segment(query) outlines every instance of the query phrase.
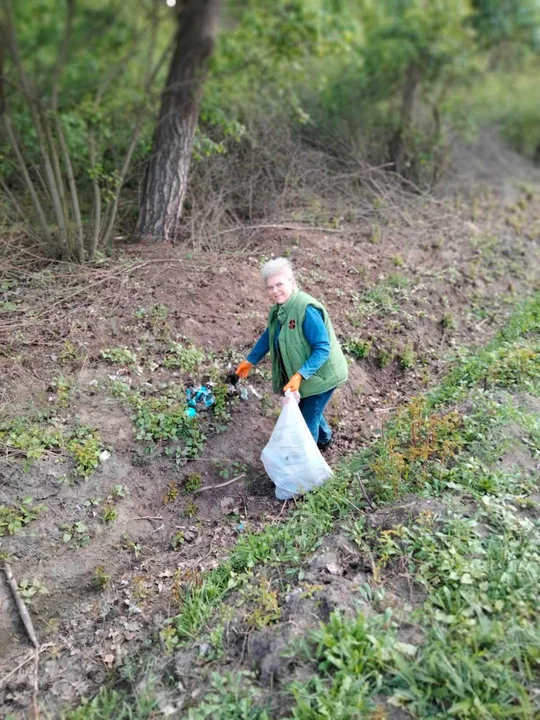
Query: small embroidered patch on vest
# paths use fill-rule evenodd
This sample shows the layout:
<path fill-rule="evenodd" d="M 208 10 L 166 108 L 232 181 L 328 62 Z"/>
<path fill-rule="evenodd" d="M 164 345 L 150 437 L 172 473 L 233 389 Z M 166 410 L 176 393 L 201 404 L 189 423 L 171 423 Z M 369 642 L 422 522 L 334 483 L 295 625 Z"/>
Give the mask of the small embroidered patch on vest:
<path fill-rule="evenodd" d="M 289 329 L 294 330 L 296 326 L 296 321 L 293 319 L 289 321 Z"/>

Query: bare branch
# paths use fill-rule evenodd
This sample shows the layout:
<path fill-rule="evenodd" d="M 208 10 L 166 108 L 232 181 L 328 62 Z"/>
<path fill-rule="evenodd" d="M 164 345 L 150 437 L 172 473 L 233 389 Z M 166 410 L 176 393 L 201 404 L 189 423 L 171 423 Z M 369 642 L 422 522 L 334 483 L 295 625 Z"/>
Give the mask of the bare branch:
<path fill-rule="evenodd" d="M 51 97 L 51 109 L 55 113 L 58 103 L 58 95 L 61 77 L 64 69 L 68 53 L 75 9 L 75 0 L 66 0 L 66 17 L 63 37 L 53 71 L 53 75 Z"/>

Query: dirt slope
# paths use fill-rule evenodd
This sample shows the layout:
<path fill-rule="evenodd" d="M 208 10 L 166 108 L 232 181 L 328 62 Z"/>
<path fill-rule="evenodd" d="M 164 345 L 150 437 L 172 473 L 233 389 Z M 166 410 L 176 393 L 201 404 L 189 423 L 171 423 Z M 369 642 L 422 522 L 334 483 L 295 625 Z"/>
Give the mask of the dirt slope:
<path fill-rule="evenodd" d="M 281 522 L 288 514 L 275 499 L 258 458 L 274 424 L 278 403 L 270 394 L 268 364 L 252 374 L 241 396 L 238 386 L 228 385 L 227 375 L 264 327 L 268 304 L 257 273 L 262 259 L 286 254 L 296 267 L 300 286 L 326 304 L 351 360 L 350 382 L 335 397 L 328 415 L 338 439 L 329 456 L 331 464 L 376 438 L 390 412 L 409 396 L 435 382 L 459 347 L 485 344 L 517 301 L 540 282 L 540 196 L 528 187 L 517 187 L 510 202 L 495 190 L 476 198 L 471 206 L 416 199 L 405 208 L 373 208 L 373 218 L 338 231 L 269 229 L 247 232 L 238 237 L 239 251 L 192 254 L 179 247 L 133 246 L 119 248 L 115 258 L 98 266 L 77 271 L 66 265 L 39 266 L 29 255 L 26 273 L 4 262 L 0 309 L 2 421 L 35 417 L 35 409 L 50 408 L 49 417 L 38 421 L 67 435 L 82 426 L 97 430 L 99 466 L 84 479 L 73 478 L 74 458 L 64 449 L 50 449 L 26 467 L 27 451 L 15 452 L 8 434 L 1 437 L 5 458 L 0 461 L 0 502 L 11 508 L 28 496 L 46 507 L 19 532 L 0 537 L 0 553 L 9 558 L 18 580 L 38 580 L 48 592 L 32 596 L 30 609 L 41 643 L 52 643 L 41 656 L 40 701 L 51 714 L 89 694 L 174 612 L 180 587 L 194 574 L 216 566 L 242 532 L 255 531 L 270 522 Z M 158 399 L 166 382 L 176 390 L 208 378 L 226 388 L 223 419 L 201 413 L 201 426 L 207 440 L 192 459 L 173 462 L 164 452 L 170 443 L 137 438 L 132 390 Z M 25 658 L 28 643 L 6 586 L 0 584 L 0 679 Z M 32 676 L 24 667 L 0 686 L 1 716 L 24 717 L 30 705 Z M 201 351 L 196 364 L 170 363 L 170 342 Z M 130 362 L 108 362 L 101 351 L 126 347 L 136 358 Z M 201 487 L 220 484 L 240 475 L 244 478 L 215 490 L 194 492 Z"/>

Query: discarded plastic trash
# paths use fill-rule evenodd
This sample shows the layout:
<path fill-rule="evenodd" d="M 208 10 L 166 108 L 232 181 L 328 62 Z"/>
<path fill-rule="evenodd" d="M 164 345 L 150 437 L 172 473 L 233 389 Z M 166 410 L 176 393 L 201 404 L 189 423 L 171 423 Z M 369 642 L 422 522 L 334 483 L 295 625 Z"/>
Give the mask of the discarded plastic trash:
<path fill-rule="evenodd" d="M 262 452 L 261 459 L 267 473 L 276 486 L 276 497 L 281 500 L 286 500 L 321 485 L 332 475 L 332 471 L 322 456 L 318 447 L 310 432 L 298 406 L 298 399 L 288 390 L 285 395 L 283 408 L 268 443 Z"/>
<path fill-rule="evenodd" d="M 187 404 L 186 415 L 189 417 L 196 417 L 198 412 L 202 410 L 207 410 L 215 404 L 215 397 L 210 387 L 199 385 L 199 386 L 186 388 L 186 396 Z"/>

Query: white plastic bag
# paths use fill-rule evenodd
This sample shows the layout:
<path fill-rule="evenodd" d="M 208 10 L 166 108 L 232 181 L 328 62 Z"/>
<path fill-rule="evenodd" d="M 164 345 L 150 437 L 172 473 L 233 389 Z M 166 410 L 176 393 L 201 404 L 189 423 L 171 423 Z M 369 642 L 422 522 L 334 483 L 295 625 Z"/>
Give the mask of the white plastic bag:
<path fill-rule="evenodd" d="M 281 500 L 286 500 L 322 484 L 332 475 L 332 471 L 324 459 L 311 434 L 298 406 L 298 400 L 289 390 L 285 394 L 284 405 L 268 443 L 262 452 L 261 459 L 267 473 L 276 486 L 276 497 Z"/>

